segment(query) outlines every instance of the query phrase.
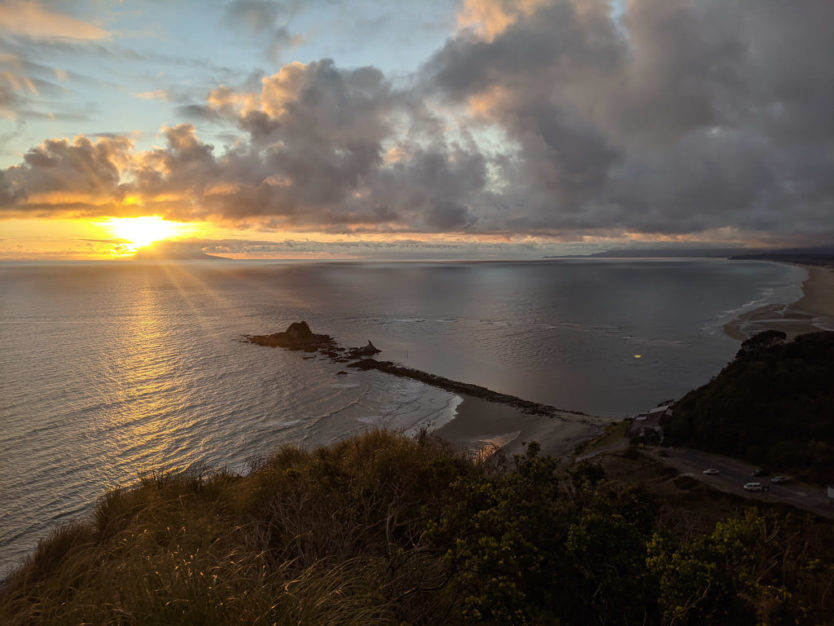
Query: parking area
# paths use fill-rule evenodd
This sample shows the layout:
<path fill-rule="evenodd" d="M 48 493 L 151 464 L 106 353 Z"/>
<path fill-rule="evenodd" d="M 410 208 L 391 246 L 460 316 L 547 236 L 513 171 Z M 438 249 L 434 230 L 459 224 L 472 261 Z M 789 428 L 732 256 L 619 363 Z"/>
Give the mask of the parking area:
<path fill-rule="evenodd" d="M 796 482 L 779 480 L 773 481 L 776 476 L 753 476 L 756 467 L 732 458 L 686 448 L 667 448 L 651 447 L 643 450 L 658 460 L 672 466 L 681 473 L 685 473 L 720 490 L 756 500 L 785 503 L 830 518 L 834 519 L 834 504 L 828 496 L 824 487 Z M 751 487 L 744 489 L 749 484 L 758 484 L 760 488 Z"/>

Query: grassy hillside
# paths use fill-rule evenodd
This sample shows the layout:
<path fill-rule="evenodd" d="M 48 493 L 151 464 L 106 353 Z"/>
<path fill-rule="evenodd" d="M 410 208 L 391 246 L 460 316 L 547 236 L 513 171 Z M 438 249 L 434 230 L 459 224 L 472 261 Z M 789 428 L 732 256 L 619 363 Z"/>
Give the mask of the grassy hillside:
<path fill-rule="evenodd" d="M 279 624 L 640 623 L 821 623 L 834 612 L 834 532 L 829 522 L 777 512 L 741 511 L 699 527 L 697 511 L 661 515 L 658 499 L 644 488 L 607 480 L 600 465 L 561 468 L 555 460 L 537 455 L 537 445 L 505 466 L 478 462 L 427 436 L 414 440 L 384 432 L 373 432 L 312 453 L 286 447 L 245 477 L 224 474 L 149 477 L 134 489 L 113 492 L 103 497 L 93 520 L 60 528 L 4 585 L 0 594 L 0 624 L 126 623 L 131 624 Z"/>
<path fill-rule="evenodd" d="M 674 407 L 673 414 L 665 424 L 665 441 L 673 445 L 685 445 L 739 457 L 780 470 L 800 472 L 820 482 L 834 482 L 834 331 L 803 335 L 788 343 L 779 342 L 779 333 L 768 331 L 745 342 L 736 358 L 708 384 L 687 394 Z"/>

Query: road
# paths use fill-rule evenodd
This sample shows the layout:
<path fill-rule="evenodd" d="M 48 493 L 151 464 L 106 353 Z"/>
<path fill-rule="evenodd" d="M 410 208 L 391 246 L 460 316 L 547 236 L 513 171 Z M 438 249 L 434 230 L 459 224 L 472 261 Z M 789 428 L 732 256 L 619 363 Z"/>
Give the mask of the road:
<path fill-rule="evenodd" d="M 770 477 L 752 477 L 755 467 L 737 459 L 686 448 L 669 448 L 647 447 L 642 450 L 659 461 L 672 466 L 682 474 L 687 474 L 719 490 L 756 501 L 789 504 L 834 520 L 834 503 L 828 498 L 824 487 L 796 482 L 774 484 L 770 482 Z M 743 489 L 743 485 L 748 482 L 760 482 L 763 487 L 769 487 L 769 492 L 765 493 L 748 492 Z M 717 475 L 703 475 L 703 469 L 714 468 L 721 472 Z"/>

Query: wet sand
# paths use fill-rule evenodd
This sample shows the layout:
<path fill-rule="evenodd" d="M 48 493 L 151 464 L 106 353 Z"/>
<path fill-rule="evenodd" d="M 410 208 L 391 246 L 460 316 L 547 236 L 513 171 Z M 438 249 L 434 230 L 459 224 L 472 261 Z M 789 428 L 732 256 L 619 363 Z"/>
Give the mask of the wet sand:
<path fill-rule="evenodd" d="M 577 445 L 599 434 L 612 419 L 602 418 L 559 411 L 555 416 L 527 413 L 513 406 L 459 393 L 463 401 L 457 408 L 457 415 L 453 420 L 436 430 L 435 434 L 452 443 L 473 451 L 483 450 L 485 454 L 500 449 L 509 456 L 523 452 L 527 442 L 535 441 L 541 444 L 541 453 L 564 458 L 571 456 Z"/>
<path fill-rule="evenodd" d="M 789 339 L 801 334 L 823 330 L 834 330 L 834 268 L 828 267 L 803 265 L 810 275 L 803 285 L 804 296 L 796 302 L 788 305 L 769 305 L 744 314 L 724 326 L 725 333 L 732 338 L 743 341 L 764 330 L 779 330 L 785 332 Z"/>

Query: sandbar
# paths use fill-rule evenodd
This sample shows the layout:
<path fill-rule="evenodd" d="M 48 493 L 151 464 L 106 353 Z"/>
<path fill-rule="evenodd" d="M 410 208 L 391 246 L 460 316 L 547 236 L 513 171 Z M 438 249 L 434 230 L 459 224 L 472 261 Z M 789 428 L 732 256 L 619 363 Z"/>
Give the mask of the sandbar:
<path fill-rule="evenodd" d="M 571 456 L 577 445 L 599 434 L 611 419 L 560 411 L 555 415 L 533 414 L 514 406 L 464 394 L 457 394 L 464 400 L 457 408 L 457 414 L 451 421 L 433 432 L 441 438 L 470 451 L 482 451 L 486 454 L 499 450 L 509 456 L 523 453 L 528 442 L 535 441 L 540 444 L 542 454 L 565 458 Z"/>
<path fill-rule="evenodd" d="M 724 333 L 737 340 L 743 341 L 762 331 L 769 330 L 778 330 L 786 333 L 789 339 L 801 334 L 826 330 L 834 330 L 834 268 L 825 266 L 801 265 L 808 273 L 808 277 L 803 284 L 803 296 L 797 301 L 789 305 L 775 304 L 768 305 L 741 315 L 724 326 Z"/>

